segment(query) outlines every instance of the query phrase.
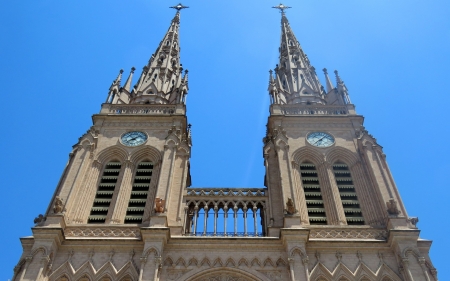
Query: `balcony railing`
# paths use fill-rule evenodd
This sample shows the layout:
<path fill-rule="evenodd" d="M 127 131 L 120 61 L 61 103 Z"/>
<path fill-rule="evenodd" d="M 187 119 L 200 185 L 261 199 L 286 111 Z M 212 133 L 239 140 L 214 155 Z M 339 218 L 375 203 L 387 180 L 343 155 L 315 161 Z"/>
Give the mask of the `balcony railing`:
<path fill-rule="evenodd" d="M 185 114 L 185 106 L 182 104 L 175 105 L 169 104 L 168 105 L 162 104 L 103 104 L 100 114 L 123 115 L 164 115 Z"/>
<path fill-rule="evenodd" d="M 183 235 L 187 236 L 210 237 L 261 237 L 266 236 L 267 230 L 266 224 L 267 220 L 266 204 L 267 200 L 266 192 L 266 188 L 188 188 L 187 194 L 184 198 L 186 203 L 185 212 Z"/>
<path fill-rule="evenodd" d="M 278 104 L 273 104 L 270 109 L 271 113 L 277 115 L 346 115 L 357 114 L 354 110 L 354 106 L 351 104 L 342 106 L 324 105 L 315 105 L 293 104 L 286 104 L 282 105 Z"/>

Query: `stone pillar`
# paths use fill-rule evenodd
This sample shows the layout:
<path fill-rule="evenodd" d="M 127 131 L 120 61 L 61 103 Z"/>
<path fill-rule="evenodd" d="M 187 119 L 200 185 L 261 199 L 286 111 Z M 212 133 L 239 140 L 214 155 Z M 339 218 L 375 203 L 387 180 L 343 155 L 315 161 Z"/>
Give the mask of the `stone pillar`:
<path fill-rule="evenodd" d="M 296 281 L 294 271 L 295 260 L 292 258 L 288 258 L 289 265 L 289 269 L 290 273 L 291 281 Z"/>
<path fill-rule="evenodd" d="M 123 173 L 123 177 L 120 186 L 118 180 L 116 186 L 109 210 L 106 222 L 114 224 L 123 224 L 125 218 L 132 189 L 133 175 L 135 172 L 136 165 L 134 165 L 131 161 L 127 161 L 124 163 L 125 168 Z"/>
<path fill-rule="evenodd" d="M 228 212 L 227 214 L 228 210 L 228 206 L 224 206 L 224 236 L 227 236 L 227 224 Z"/>
<path fill-rule="evenodd" d="M 300 217 L 301 224 L 309 225 L 309 219 L 306 202 L 303 185 L 301 178 L 300 169 L 299 165 L 296 162 L 292 161 L 292 167 L 293 179 L 294 187 L 297 191 L 297 202 L 298 214 Z"/>
<path fill-rule="evenodd" d="M 208 206 L 205 206 L 204 209 L 204 225 L 203 236 L 206 236 L 207 234 L 207 224 L 208 210 Z"/>
<path fill-rule="evenodd" d="M 147 257 L 144 257 L 144 256 L 140 258 L 141 264 L 139 273 L 139 277 L 138 281 L 142 281 L 143 279 L 143 274 L 146 262 L 147 262 Z"/>
<path fill-rule="evenodd" d="M 244 236 L 246 237 L 248 236 L 247 229 L 247 210 L 248 210 L 247 206 L 244 206 L 243 211 L 244 227 Z"/>
<path fill-rule="evenodd" d="M 81 195 L 76 205 L 77 206 L 76 211 L 74 218 L 74 222 L 79 223 L 86 223 L 94 200 L 97 189 L 97 184 L 99 180 L 99 176 L 103 165 L 98 161 L 95 160 L 92 164 L 91 168 L 88 175 L 85 180 L 82 186 L 86 187 L 82 190 Z"/>
<path fill-rule="evenodd" d="M 335 180 L 334 175 L 331 164 L 327 162 L 324 162 L 319 165 L 317 170 L 323 198 L 326 212 L 327 216 L 328 224 L 339 225 L 347 225 L 342 203 L 340 197 L 339 191 Z"/>
<path fill-rule="evenodd" d="M 217 228 L 218 212 L 218 207 L 216 204 L 214 207 L 214 236 L 217 236 Z"/>

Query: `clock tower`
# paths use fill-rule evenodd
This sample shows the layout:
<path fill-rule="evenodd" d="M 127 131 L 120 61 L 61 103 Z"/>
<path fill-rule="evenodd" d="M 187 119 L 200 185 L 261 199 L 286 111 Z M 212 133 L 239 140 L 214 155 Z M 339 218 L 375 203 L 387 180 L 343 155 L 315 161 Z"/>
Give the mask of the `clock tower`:
<path fill-rule="evenodd" d="M 124 82 L 122 69 L 109 88 L 108 93 L 99 113 L 92 116 L 93 124 L 74 146 L 47 210 L 36 218 L 32 236 L 21 238 L 23 253 L 14 270 L 13 280 L 74 281 L 156 281 L 160 280 L 199 281 L 437 281 L 437 271 L 433 266 L 428 253 L 432 241 L 419 238 L 418 218 L 408 216 L 381 147 L 373 136 L 365 129 L 363 116 L 357 113 L 344 82 L 335 70 L 335 83 L 324 68 L 325 87 L 320 81 L 315 69 L 297 40 L 285 14 L 287 7 L 281 4 L 275 7 L 281 11 L 281 35 L 278 65 L 270 71 L 268 90 L 271 101 L 266 134 L 263 139 L 264 188 L 234 188 L 190 187 L 191 132 L 186 113 L 186 99 L 188 92 L 188 71 L 183 69 L 180 59 L 179 27 L 181 10 L 188 7 L 178 4 L 169 28 L 133 86 L 134 67 Z"/>

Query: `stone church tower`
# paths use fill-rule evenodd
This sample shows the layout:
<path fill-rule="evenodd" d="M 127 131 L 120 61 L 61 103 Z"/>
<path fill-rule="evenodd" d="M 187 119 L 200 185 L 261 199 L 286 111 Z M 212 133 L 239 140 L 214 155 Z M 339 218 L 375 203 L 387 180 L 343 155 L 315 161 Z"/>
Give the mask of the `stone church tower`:
<path fill-rule="evenodd" d="M 281 9 L 281 41 L 278 65 L 269 76 L 270 112 L 263 144 L 266 188 L 190 188 L 190 165 L 191 135 L 186 113 L 186 97 L 188 93 L 188 70 L 183 70 L 180 60 L 179 26 L 181 9 L 187 8 L 180 4 L 166 34 L 137 81 L 132 87 L 133 69 L 123 84 L 122 71 L 112 83 L 106 100 L 98 114 L 93 115 L 93 126 L 82 136 L 74 147 L 46 213 L 36 218 L 32 236 L 21 238 L 23 253 L 14 270 L 13 280 L 88 281 L 158 281 L 264 281 L 275 280 L 310 281 L 437 281 L 437 273 L 428 255 L 432 241 L 419 238 L 418 219 L 408 216 L 386 161 L 382 148 L 363 126 L 363 116 L 357 114 L 350 100 L 347 87 L 336 72 L 335 86 L 324 68 L 326 86 L 322 86 L 314 68 L 298 42 L 285 14 L 287 7 L 281 4 L 275 8 Z"/>

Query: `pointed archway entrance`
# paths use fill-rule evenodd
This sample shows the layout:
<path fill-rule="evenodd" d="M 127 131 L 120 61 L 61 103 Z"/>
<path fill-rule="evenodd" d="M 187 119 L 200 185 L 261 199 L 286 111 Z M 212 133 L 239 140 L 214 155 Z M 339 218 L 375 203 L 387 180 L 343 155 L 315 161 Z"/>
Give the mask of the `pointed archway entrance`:
<path fill-rule="evenodd" d="M 213 269 L 207 270 L 200 272 L 189 278 L 185 281 L 264 281 L 261 279 L 241 270 L 226 268 L 215 268 Z"/>

